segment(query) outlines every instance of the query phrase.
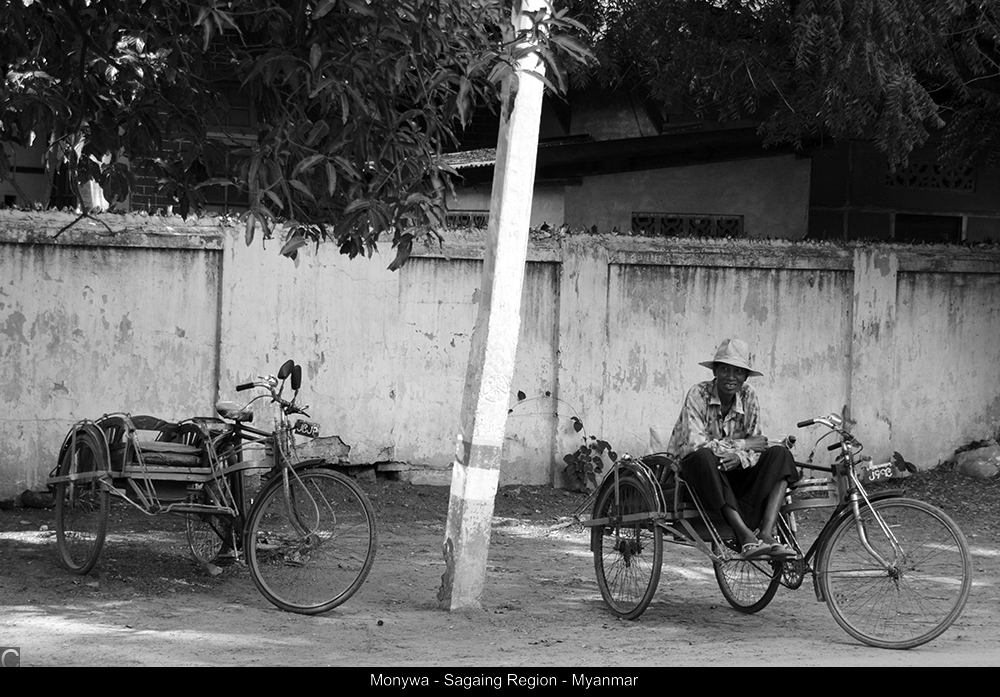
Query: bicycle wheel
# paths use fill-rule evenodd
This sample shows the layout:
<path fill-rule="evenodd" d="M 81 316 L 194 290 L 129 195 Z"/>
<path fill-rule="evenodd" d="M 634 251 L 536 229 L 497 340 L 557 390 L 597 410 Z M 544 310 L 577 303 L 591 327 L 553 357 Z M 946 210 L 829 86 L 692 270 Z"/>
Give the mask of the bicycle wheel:
<path fill-rule="evenodd" d="M 818 564 L 820 587 L 833 617 L 848 634 L 865 643 L 880 648 L 906 649 L 924 644 L 943 633 L 961 613 L 969 594 L 971 583 L 971 559 L 964 535 L 950 518 L 936 507 L 912 499 L 894 498 L 876 501 L 862 508 L 859 522 L 871 546 L 886 562 L 888 567 L 874 558 L 862 545 L 854 516 L 847 516 L 833 529 L 821 552 Z M 879 517 L 898 542 L 897 548 L 879 524 Z"/>
<path fill-rule="evenodd" d="M 90 572 L 98 560 L 106 535 L 109 507 L 109 495 L 107 489 L 100 483 L 100 473 L 107 472 L 108 466 L 99 434 L 82 427 L 64 447 L 58 472 L 59 476 L 80 477 L 58 483 L 56 491 L 56 519 L 57 545 L 62 563 L 68 570 L 81 575 Z"/>
<path fill-rule="evenodd" d="M 662 530 L 650 520 L 620 521 L 620 517 L 651 512 L 656 508 L 648 493 L 636 479 L 622 477 L 619 481 L 617 501 L 614 486 L 609 484 L 598 496 L 594 511 L 594 518 L 612 518 L 609 524 L 592 526 L 591 532 L 596 576 L 603 599 L 614 614 L 626 619 L 634 619 L 641 615 L 651 602 L 660 577 L 663 551 Z"/>
<path fill-rule="evenodd" d="M 267 599 L 282 610 L 303 614 L 316 614 L 327 611 L 345 602 L 360 588 L 372 567 L 376 548 L 377 534 L 371 505 L 363 491 L 346 476 L 329 470 L 314 469 L 290 473 L 287 501 L 282 477 L 277 477 L 267 486 L 251 512 L 244 540 L 248 565 L 255 585 Z"/>
<path fill-rule="evenodd" d="M 741 612 L 748 614 L 756 613 L 768 605 L 775 595 L 782 578 L 782 562 L 766 559 L 743 560 L 735 558 L 739 553 L 738 545 L 734 542 L 727 542 L 734 559 L 713 562 L 715 575 L 722 594 L 732 607 Z"/>

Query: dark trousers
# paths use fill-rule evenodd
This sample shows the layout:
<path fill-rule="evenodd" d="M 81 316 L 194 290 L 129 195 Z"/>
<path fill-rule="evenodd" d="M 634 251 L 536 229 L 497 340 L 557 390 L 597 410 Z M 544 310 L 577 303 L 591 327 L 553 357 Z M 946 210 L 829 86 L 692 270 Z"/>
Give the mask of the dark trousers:
<path fill-rule="evenodd" d="M 743 520 L 751 530 L 759 528 L 763 516 L 766 500 L 781 479 L 785 479 L 790 485 L 799 479 L 799 474 L 790 451 L 782 446 L 772 446 L 762 454 L 756 466 L 748 469 L 739 468 L 725 472 L 719 469 L 720 459 L 707 448 L 696 450 L 683 458 L 680 465 L 684 481 L 694 489 L 707 512 L 720 514 L 724 505 L 728 505 L 739 512 Z"/>

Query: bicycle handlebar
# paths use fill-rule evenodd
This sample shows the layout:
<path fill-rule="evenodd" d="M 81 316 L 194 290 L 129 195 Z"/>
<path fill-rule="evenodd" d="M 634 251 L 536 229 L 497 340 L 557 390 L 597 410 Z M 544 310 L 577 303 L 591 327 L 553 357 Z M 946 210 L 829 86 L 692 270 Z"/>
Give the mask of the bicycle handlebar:
<path fill-rule="evenodd" d="M 278 404 L 286 414 L 300 414 L 309 416 L 305 410 L 309 407 L 307 406 L 300 407 L 295 404 L 295 397 L 290 401 L 281 398 L 281 393 L 284 383 L 284 379 L 268 375 L 270 376 L 261 376 L 255 381 L 240 384 L 235 387 L 237 392 L 243 391 L 259 387 L 268 389 L 270 393 L 271 401 Z M 293 385 L 296 383 L 293 378 Z"/>
<path fill-rule="evenodd" d="M 843 421 L 841 416 L 837 414 L 831 414 L 824 417 L 816 417 L 799 422 L 796 427 L 803 428 L 817 424 L 825 426 L 832 430 L 842 434 L 849 435 L 846 430 L 842 429 Z"/>
<path fill-rule="evenodd" d="M 862 446 L 853 435 L 843 427 L 843 420 L 841 416 L 837 414 L 831 414 L 825 417 L 817 417 L 803 421 L 796 425 L 801 428 L 817 424 L 825 426 L 833 432 L 840 436 L 840 442 L 832 444 L 826 449 L 833 452 L 846 446 L 858 448 L 859 453 Z"/>

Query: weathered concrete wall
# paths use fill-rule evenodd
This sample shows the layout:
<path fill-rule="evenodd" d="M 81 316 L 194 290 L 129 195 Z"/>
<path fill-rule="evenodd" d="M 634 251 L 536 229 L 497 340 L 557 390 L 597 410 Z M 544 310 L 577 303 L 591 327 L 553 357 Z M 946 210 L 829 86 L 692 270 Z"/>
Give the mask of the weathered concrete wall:
<path fill-rule="evenodd" d="M 889 359 L 894 361 L 895 381 L 893 412 L 896 417 L 891 435 L 893 447 L 913 456 L 913 462 L 930 464 L 952 452 L 956 447 L 1000 433 L 1000 270 L 995 265 L 993 273 L 952 273 L 903 271 L 899 273 L 893 343 L 898 348 Z"/>
<path fill-rule="evenodd" d="M 468 246 L 454 237 L 446 257 L 434 249 L 423 250 L 397 274 L 386 270 L 392 252 L 351 261 L 332 246 L 302 250 L 298 267 L 271 249 L 244 246 L 237 231 L 227 232 L 223 278 L 220 392 L 224 398 L 237 399 L 233 386 L 262 373 L 274 373 L 285 358 L 293 358 L 304 366 L 303 400 L 327 434 L 338 434 L 352 449 L 350 459 L 356 463 L 389 462 L 415 463 L 448 474 L 452 462 L 472 330 L 478 305 L 483 241 L 475 236 Z M 526 273 L 515 385 L 529 395 L 554 389 L 557 265 L 531 262 Z M 549 483 L 553 444 L 549 415 L 521 413 L 512 419 L 505 451 L 508 464 L 502 482 Z"/>
<path fill-rule="evenodd" d="M 116 234 L 90 221 L 82 221 L 52 242 L 51 238 L 72 216 L 4 213 L 0 234 L 0 497 L 42 486 L 70 423 L 116 411 L 154 414 L 168 418 L 182 418 L 197 412 L 210 414 L 214 399 L 218 336 L 219 238 L 212 231 L 173 228 L 158 222 L 153 233 L 146 230 L 148 219 L 118 217 L 102 217 Z"/>
<path fill-rule="evenodd" d="M 329 246 L 303 250 L 298 265 L 276 254 L 276 244 L 244 246 L 239 232 L 208 221 L 185 228 L 180 222 L 102 215 L 120 235 L 84 220 L 53 243 L 49 238 L 72 217 L 1 213 L 0 250 L 0 498 L 41 484 L 70 422 L 121 409 L 175 418 L 210 413 L 215 398 L 236 399 L 234 386 L 294 358 L 305 367 L 302 399 L 327 434 L 343 437 L 355 463 L 399 462 L 428 467 L 448 479 L 481 277 L 482 233 L 449 234 L 444 247 L 421 247 L 400 273 L 386 271 L 391 252 L 351 261 Z M 622 236 L 570 236 L 532 239 L 525 282 L 520 338 L 504 452 L 503 483 L 561 483 L 561 458 L 581 443 L 570 417 L 582 418 L 587 433 L 607 438 L 621 452 L 644 453 L 650 424 L 671 428 L 686 388 L 711 374 L 699 365 L 727 335 L 749 340 L 765 377 L 753 379 L 765 407 L 765 428 L 772 436 L 798 432 L 803 458 L 818 433 L 796 431 L 796 421 L 849 407 L 867 451 L 878 458 L 898 450 L 922 467 L 933 466 L 963 443 L 995 434 L 1000 424 L 1000 251 L 946 247 L 841 246 L 800 242 L 651 239 Z"/>
<path fill-rule="evenodd" d="M 608 438 L 621 452 L 645 452 L 650 424 L 669 430 L 687 387 L 711 375 L 701 366 L 724 336 L 741 336 L 751 342 L 764 377 L 754 380 L 766 408 L 765 427 L 770 435 L 798 434 L 805 457 L 819 433 L 795 429 L 797 421 L 847 408 L 858 423 L 855 431 L 877 458 L 898 450 L 922 466 L 933 466 L 963 442 L 995 433 L 1000 382 L 995 339 L 1000 300 L 997 253 L 951 248 L 866 247 L 784 242 L 660 240 L 613 236 L 578 236 L 532 242 L 522 310 L 522 328 L 505 451 L 504 482 L 560 482 L 561 456 L 580 444 L 569 417 L 581 417 L 588 433 Z M 319 366 L 312 372 L 315 415 L 352 445 L 354 461 L 401 461 L 448 469 L 480 280 L 481 236 L 450 236 L 443 250 L 423 250 L 397 275 L 383 270 L 384 260 L 349 262 L 327 249 L 305 256 L 299 270 L 270 252 L 236 246 L 226 255 L 224 329 L 223 366 L 249 363 L 272 346 L 293 346 L 296 359 Z M 925 362 L 956 361 L 961 368 L 921 379 L 910 365 L 915 349 Z M 261 330 L 278 310 L 271 293 L 286 299 L 278 333 Z M 254 368 L 223 370 L 223 386 L 248 378 Z M 930 336 L 923 330 L 930 311 L 943 316 Z M 948 434 L 935 432 L 942 410 L 951 415 Z M 235 271 L 253 258 L 262 267 Z M 261 279 L 282 279 L 277 290 Z"/>
<path fill-rule="evenodd" d="M 601 414 L 600 431 L 625 452 L 645 451 L 650 423 L 670 432 L 686 388 L 711 374 L 697 363 L 709 359 L 716 345 L 726 336 L 741 336 L 750 342 L 764 377 L 752 379 L 765 407 L 764 427 L 769 435 L 798 434 L 800 456 L 807 456 L 820 432 L 796 430 L 797 421 L 847 408 L 868 454 L 885 459 L 896 449 L 921 467 L 931 467 L 950 456 L 958 445 L 995 435 L 1000 423 L 1000 252 L 952 247 L 873 245 L 841 246 L 783 242 L 660 241 L 604 237 L 608 265 L 590 269 L 590 283 L 608 288 L 606 307 L 594 306 L 593 311 L 608 318 L 606 335 L 594 340 L 590 369 L 581 371 L 602 377 L 603 390 L 577 384 L 579 397 L 569 394 L 567 382 L 560 394 L 570 400 L 589 401 L 590 409 Z"/>
<path fill-rule="evenodd" d="M 227 232 L 223 268 L 219 391 L 222 398 L 238 401 L 247 397 L 234 391 L 236 385 L 263 374 L 275 374 L 283 361 L 291 357 L 303 366 L 302 402 L 310 406 L 310 415 L 323 426 L 324 435 L 338 434 L 354 449 L 352 456 L 366 457 L 369 461 L 394 459 L 391 451 L 381 452 L 392 444 L 396 379 L 395 351 L 398 345 L 400 309 L 398 302 L 400 275 L 385 271 L 386 259 L 358 259 L 349 263 L 333 246 L 303 251 L 298 265 L 278 255 L 275 247 L 246 246 L 237 231 Z M 270 417 L 265 406 L 257 416 Z"/>

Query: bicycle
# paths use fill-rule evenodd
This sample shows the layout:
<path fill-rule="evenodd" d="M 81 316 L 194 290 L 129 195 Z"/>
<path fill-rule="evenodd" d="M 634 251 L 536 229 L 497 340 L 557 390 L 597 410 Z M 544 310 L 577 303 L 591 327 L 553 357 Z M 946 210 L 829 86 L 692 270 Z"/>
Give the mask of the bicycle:
<path fill-rule="evenodd" d="M 118 498 L 148 515 L 183 514 L 191 555 L 208 569 L 224 559 L 244 557 L 257 590 L 279 609 L 302 614 L 320 614 L 341 605 L 360 589 L 372 567 L 378 542 L 372 505 L 361 488 L 324 459 L 301 460 L 296 453 L 295 436 L 318 437 L 319 425 L 302 419 L 292 424 L 291 415 L 309 416 L 296 402 L 301 383 L 301 367 L 289 360 L 282 365 L 277 376 L 264 376 L 236 387 L 237 392 L 261 387 L 268 390 L 243 406 L 225 400 L 215 406 L 221 418 L 201 417 L 174 424 L 155 417 L 112 414 L 74 424 L 61 447 L 58 463 L 47 481 L 56 494 L 57 544 L 62 564 L 73 573 L 87 574 L 95 567 L 106 537 L 110 497 Z M 277 407 L 273 432 L 251 427 L 253 402 L 267 397 Z M 245 475 L 259 475 L 264 483 L 255 497 Z M 290 401 L 281 397 L 288 378 L 294 394 Z"/>
<path fill-rule="evenodd" d="M 685 485 L 678 464 L 663 452 L 637 459 L 621 457 L 596 491 L 591 519 L 582 523 L 591 528 L 591 544 L 598 584 L 605 603 L 618 617 L 636 619 L 648 608 L 659 581 L 665 540 L 698 548 L 711 560 L 719 589 L 733 609 L 752 614 L 769 605 L 780 585 L 795 590 L 811 574 L 817 601 L 825 602 L 836 622 L 853 638 L 878 648 L 907 649 L 927 643 L 946 631 L 960 615 L 971 589 L 971 559 L 967 543 L 959 527 L 940 509 L 904 496 L 900 488 L 868 492 L 864 485 L 897 477 L 905 470 L 916 471 L 895 454 L 889 462 L 877 464 L 859 456 L 863 446 L 844 426 L 839 414 L 799 422 L 798 426 L 825 425 L 840 441 L 829 448 L 840 453 L 831 467 L 795 462 L 799 468 L 825 472 L 831 476 L 801 480 L 789 488 L 778 518 L 777 538 L 795 551 L 795 558 L 743 558 L 736 538 L 721 518 L 707 513 L 693 490 Z M 833 508 L 819 534 L 805 552 L 797 539 L 796 512 L 814 508 Z"/>

